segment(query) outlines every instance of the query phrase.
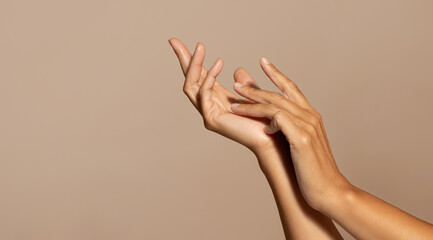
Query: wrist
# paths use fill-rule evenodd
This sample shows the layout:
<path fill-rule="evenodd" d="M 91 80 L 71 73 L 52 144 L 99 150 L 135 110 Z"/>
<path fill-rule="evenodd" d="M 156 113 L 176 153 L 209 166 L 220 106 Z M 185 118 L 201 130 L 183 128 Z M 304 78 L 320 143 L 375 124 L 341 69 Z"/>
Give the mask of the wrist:
<path fill-rule="evenodd" d="M 258 161 L 259 165 L 261 169 L 264 174 L 268 174 L 269 172 L 277 170 L 277 169 L 287 165 L 287 163 L 291 163 L 291 159 L 289 145 L 285 145 L 284 143 L 280 143 L 276 144 L 271 144 L 264 147 L 259 148 L 251 149 Z"/>
<path fill-rule="evenodd" d="M 330 189 L 315 208 L 315 209 L 331 218 L 333 213 L 347 209 L 354 205 L 353 203 L 355 202 L 358 195 L 358 189 L 353 185 L 342 175 L 342 179 L 336 183 L 334 187 Z"/>

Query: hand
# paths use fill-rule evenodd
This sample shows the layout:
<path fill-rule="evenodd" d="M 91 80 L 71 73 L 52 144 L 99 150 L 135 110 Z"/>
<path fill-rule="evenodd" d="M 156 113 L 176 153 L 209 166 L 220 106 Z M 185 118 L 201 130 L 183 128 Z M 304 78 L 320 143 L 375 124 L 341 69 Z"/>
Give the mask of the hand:
<path fill-rule="evenodd" d="M 297 180 L 303 196 L 309 205 L 317 210 L 320 209 L 324 202 L 331 194 L 335 194 L 343 188 L 350 185 L 338 169 L 331 151 L 322 120 L 321 115 L 312 107 L 293 81 L 288 78 L 266 59 L 262 58 L 261 63 L 263 69 L 266 74 L 282 92 L 282 94 L 258 89 L 238 83 L 233 84 L 235 91 L 255 103 L 238 103 L 232 104 L 232 111 L 240 116 L 259 117 L 264 117 L 271 120 L 270 124 L 262 130 L 268 134 L 273 134 L 281 130 L 284 134 L 290 146 L 290 153 L 296 174 Z"/>
<path fill-rule="evenodd" d="M 208 72 L 203 66 L 205 52 L 204 44 L 197 43 L 193 56 L 189 52 L 182 42 L 172 37 L 169 41 L 175 52 L 178 58 L 185 77 L 183 90 L 193 104 L 203 117 L 204 125 L 207 129 L 218 133 L 240 143 L 255 152 L 261 151 L 263 149 L 277 151 L 279 143 L 286 141 L 283 134 L 268 135 L 261 130 L 269 123 L 269 119 L 244 116 L 240 116 L 232 113 L 231 107 L 231 103 L 252 103 L 253 101 L 245 99 L 241 99 L 233 93 L 222 86 L 216 79 L 222 70 L 223 62 L 219 57 Z M 238 68 L 234 74 L 234 81 L 259 89 L 253 78 L 242 68 Z"/>

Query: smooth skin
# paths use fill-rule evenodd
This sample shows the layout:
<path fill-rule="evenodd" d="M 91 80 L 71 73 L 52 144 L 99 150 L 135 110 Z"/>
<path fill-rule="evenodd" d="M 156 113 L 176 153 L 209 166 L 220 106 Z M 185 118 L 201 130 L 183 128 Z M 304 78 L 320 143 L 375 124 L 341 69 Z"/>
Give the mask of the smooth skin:
<path fill-rule="evenodd" d="M 183 90 L 196 109 L 202 114 L 205 128 L 227 137 L 251 149 L 257 158 L 260 167 L 269 183 L 277 205 L 286 239 L 342 239 L 342 238 L 332 221 L 327 217 L 309 206 L 305 201 L 298 186 L 291 161 L 289 147 L 284 135 L 280 132 L 270 135 L 262 131 L 271 122 L 264 118 L 253 118 L 232 114 L 231 103 L 254 102 L 250 100 L 241 99 L 221 85 L 216 79 L 222 68 L 222 60 L 218 59 L 208 72 L 202 65 L 205 53 L 204 44 L 197 43 L 193 56 L 179 39 L 171 38 L 169 42 L 177 56 L 185 79 Z M 252 77 L 242 68 L 237 68 L 234 74 L 234 81 L 247 86 L 258 87 Z"/>
<path fill-rule="evenodd" d="M 203 66 L 205 52 L 203 44 L 198 43 L 192 56 L 180 40 L 171 37 L 169 41 L 178 58 L 185 77 L 184 92 L 202 116 L 206 128 L 229 138 L 249 148 L 257 157 L 260 167 L 267 179 L 274 194 L 285 234 L 287 239 L 342 239 L 330 218 L 336 221 L 358 239 L 426 239 L 433 236 L 432 225 L 414 217 L 352 185 L 339 171 L 333 157 L 320 114 L 313 109 L 296 85 L 265 58 L 261 59 L 260 64 L 265 73 L 282 92 L 283 94 L 261 90 L 251 76 L 241 67 L 234 72 L 234 90 L 246 99 L 241 99 L 229 91 L 216 81 L 224 63 L 219 57 L 208 72 Z"/>
<path fill-rule="evenodd" d="M 283 94 L 253 88 L 235 83 L 234 88 L 237 93 L 246 98 L 257 102 L 248 104 L 232 104 L 233 112 L 242 116 L 263 117 L 270 119 L 271 123 L 263 130 L 271 135 L 278 131 L 282 131 L 290 145 L 291 156 L 299 186 L 303 196 L 310 206 L 328 216 L 337 222 L 357 239 L 433 239 L 433 225 L 415 217 L 388 203 L 352 185 L 341 173 L 338 169 L 328 142 L 321 116 L 311 106 L 293 81 L 288 78 L 266 59 L 262 57 L 262 67 L 271 80 L 276 84 Z M 285 95 L 291 96 L 286 99 Z"/>

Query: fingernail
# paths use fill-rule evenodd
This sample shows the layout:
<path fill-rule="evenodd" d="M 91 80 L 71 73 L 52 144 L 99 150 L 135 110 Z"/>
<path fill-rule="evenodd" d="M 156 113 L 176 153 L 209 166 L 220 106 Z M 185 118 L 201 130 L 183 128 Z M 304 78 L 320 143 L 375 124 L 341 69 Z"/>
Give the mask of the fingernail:
<path fill-rule="evenodd" d="M 230 107 L 235 108 L 239 106 L 239 104 L 238 103 L 234 103 L 230 105 L 232 106 Z"/>
<path fill-rule="evenodd" d="M 193 53 L 193 59 L 194 59 L 198 51 L 199 45 L 199 43 L 197 43 L 195 49 Z"/>
<path fill-rule="evenodd" d="M 219 57 L 218 57 L 214 64 L 215 65 L 220 63 L 221 58 Z"/>
<path fill-rule="evenodd" d="M 244 86 L 244 85 L 238 82 L 235 82 L 234 85 L 235 87 L 239 87 L 239 88 Z"/>
<path fill-rule="evenodd" d="M 270 64 L 270 62 L 267 58 L 263 57 L 261 57 L 260 60 L 265 64 Z"/>

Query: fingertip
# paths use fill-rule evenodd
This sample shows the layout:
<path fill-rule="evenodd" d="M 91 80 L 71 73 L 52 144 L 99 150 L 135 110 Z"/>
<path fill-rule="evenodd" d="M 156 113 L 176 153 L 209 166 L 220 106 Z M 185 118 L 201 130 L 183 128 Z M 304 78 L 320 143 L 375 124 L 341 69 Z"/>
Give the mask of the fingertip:
<path fill-rule="evenodd" d="M 271 125 L 266 125 L 263 129 L 263 130 L 266 134 L 270 134 L 271 135 L 275 133 L 276 132 L 278 131 L 273 130 L 271 127 Z M 271 122 L 270 124 L 272 124 Z"/>
<path fill-rule="evenodd" d="M 174 48 L 179 48 L 181 45 L 181 41 L 176 38 L 173 37 L 168 40 L 168 41 L 170 45 Z"/>
<path fill-rule="evenodd" d="M 258 84 L 256 82 L 248 72 L 243 68 L 242 67 L 238 67 L 235 71 L 234 74 L 234 78 L 235 82 L 238 82 L 244 85 L 246 85 L 255 88 L 259 88 Z"/>
<path fill-rule="evenodd" d="M 222 69 L 224 64 L 223 60 L 219 57 L 218 57 L 216 61 L 218 71 L 219 73 Z"/>
<path fill-rule="evenodd" d="M 197 42 L 196 50 L 200 52 L 205 50 L 204 45 L 203 43 L 199 42 Z"/>
<path fill-rule="evenodd" d="M 214 65 L 217 66 L 221 64 L 221 59 L 219 56 L 215 61 Z"/>
<path fill-rule="evenodd" d="M 240 71 L 244 71 L 244 68 L 242 67 L 237 67 L 234 72 L 235 72 L 235 73 Z"/>
<path fill-rule="evenodd" d="M 236 82 L 237 79 L 241 79 L 248 75 L 247 71 L 242 67 L 237 67 L 239 68 L 236 68 L 233 74 L 233 76 Z"/>
<path fill-rule="evenodd" d="M 218 57 L 213 65 L 209 71 L 209 73 L 210 73 L 212 77 L 217 77 L 217 75 L 221 72 L 222 68 L 222 63 L 223 65 L 222 59 Z"/>
<path fill-rule="evenodd" d="M 266 65 L 269 65 L 270 63 L 270 61 L 266 58 L 263 56 L 261 57 L 260 58 L 260 62 Z"/>
<path fill-rule="evenodd" d="M 198 42 L 194 51 L 192 59 L 194 63 L 199 64 L 197 65 L 202 65 L 204 60 L 204 49 L 203 45 L 199 42 Z"/>

